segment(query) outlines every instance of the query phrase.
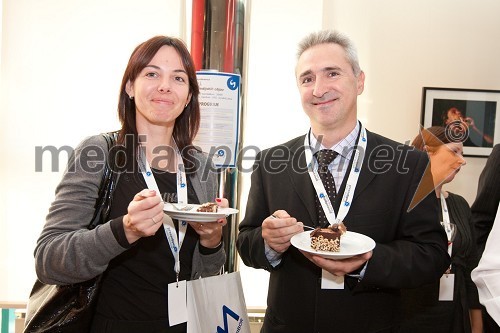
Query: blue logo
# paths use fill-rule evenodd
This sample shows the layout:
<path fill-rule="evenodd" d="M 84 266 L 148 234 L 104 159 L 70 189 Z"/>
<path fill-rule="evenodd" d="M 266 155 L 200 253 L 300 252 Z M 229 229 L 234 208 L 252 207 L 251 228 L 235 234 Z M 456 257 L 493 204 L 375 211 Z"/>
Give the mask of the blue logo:
<path fill-rule="evenodd" d="M 324 193 L 320 193 L 319 197 L 322 198 L 326 197 L 325 196 Z"/>
<path fill-rule="evenodd" d="M 356 173 L 359 172 L 360 169 L 356 167 L 354 170 Z"/>
<path fill-rule="evenodd" d="M 227 81 L 227 85 L 230 90 L 236 90 L 238 88 L 239 84 L 239 80 L 238 76 L 231 76 Z"/>
<path fill-rule="evenodd" d="M 149 171 L 147 171 L 146 174 L 148 177 L 151 176 L 151 172 Z"/>
<path fill-rule="evenodd" d="M 181 221 L 181 225 L 184 226 L 188 223 L 185 221 Z"/>
<path fill-rule="evenodd" d="M 224 156 L 225 155 L 225 151 L 223 149 L 219 149 L 221 150 L 218 150 L 217 155 L 220 156 Z"/>
<path fill-rule="evenodd" d="M 363 135 L 362 140 L 363 141 L 364 141 L 365 143 L 366 139 Z"/>
<path fill-rule="evenodd" d="M 219 326 L 217 326 L 217 333 L 229 333 L 228 320 L 228 315 L 232 317 L 234 320 L 238 321 L 240 318 L 240 316 L 230 309 L 225 305 L 224 304 L 222 308 L 223 316 L 224 329 Z M 241 328 L 241 322 L 239 326 L 238 333 Z"/>
<path fill-rule="evenodd" d="M 177 251 L 177 247 L 175 245 L 173 248 L 176 253 Z"/>
<path fill-rule="evenodd" d="M 350 204 L 350 203 L 346 201 L 344 204 L 345 206 L 349 206 Z"/>
<path fill-rule="evenodd" d="M 182 188 L 183 188 L 187 185 L 185 183 L 181 183 L 180 186 Z"/>

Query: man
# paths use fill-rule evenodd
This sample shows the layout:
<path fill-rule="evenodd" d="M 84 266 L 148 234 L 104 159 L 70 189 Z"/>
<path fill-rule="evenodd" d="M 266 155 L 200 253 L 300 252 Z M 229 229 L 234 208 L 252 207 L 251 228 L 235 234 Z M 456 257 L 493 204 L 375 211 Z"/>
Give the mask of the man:
<path fill-rule="evenodd" d="M 500 200 L 500 173 L 499 169 L 500 163 L 500 144 L 496 144 L 493 149 L 479 178 L 477 194 L 475 201 L 471 207 L 472 217 L 472 222 L 475 228 L 476 234 L 476 240 L 480 257 L 482 255 L 489 235 L 493 227 L 495 218 Z M 483 310 L 484 333 L 500 333 L 500 326 L 493 320 L 488 312 Z"/>
<path fill-rule="evenodd" d="M 479 178 L 477 194 L 475 201 L 471 207 L 472 215 L 472 221 L 475 227 L 477 244 L 480 255 L 484 250 L 486 241 L 491 230 L 492 229 L 500 199 L 500 173 L 499 169 L 500 163 L 500 144 L 496 144 L 493 149 Z"/>
<path fill-rule="evenodd" d="M 498 207 L 495 221 L 487 239 L 486 245 L 480 261 L 477 267 L 471 273 L 472 279 L 477 286 L 481 303 L 485 306 L 489 317 L 491 321 L 490 326 L 485 326 L 484 333 L 497 332 L 500 327 L 500 291 L 498 287 L 498 282 L 500 279 L 500 258 L 498 254 L 500 251 L 500 209 Z"/>
<path fill-rule="evenodd" d="M 304 111 L 309 118 L 311 128 L 309 132 L 282 145 L 265 150 L 256 157 L 245 217 L 240 225 L 237 246 L 240 256 L 246 265 L 270 271 L 267 309 L 262 331 L 266 333 L 387 332 L 396 332 L 400 319 L 400 288 L 410 288 L 439 279 L 449 264 L 446 235 L 440 225 L 436 199 L 428 196 L 412 209 L 408 209 L 428 162 L 427 155 L 365 130 L 357 119 L 357 96 L 363 92 L 365 76 L 359 66 L 355 49 L 347 38 L 335 32 L 323 31 L 307 36 L 299 46 L 296 77 Z M 293 236 L 304 231 L 303 227 L 322 227 L 342 221 L 349 231 L 370 236 L 377 243 L 373 250 L 343 260 L 327 259 L 292 246 L 290 241 Z M 334 186 L 318 180 L 318 162 L 314 155 L 319 148 L 329 148 L 338 153 L 329 166 L 335 185 L 326 197 L 323 190 Z"/>

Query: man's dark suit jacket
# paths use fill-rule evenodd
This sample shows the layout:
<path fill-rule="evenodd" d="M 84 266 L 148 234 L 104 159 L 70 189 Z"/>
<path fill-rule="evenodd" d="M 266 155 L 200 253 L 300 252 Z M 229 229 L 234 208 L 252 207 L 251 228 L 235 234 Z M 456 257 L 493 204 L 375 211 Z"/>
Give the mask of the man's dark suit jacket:
<path fill-rule="evenodd" d="M 480 255 L 484 250 L 485 244 L 494 222 L 500 199 L 500 144 L 495 145 L 479 178 L 477 194 L 475 201 L 471 207 L 472 215 L 472 221 L 475 227 L 478 248 Z"/>
<path fill-rule="evenodd" d="M 484 252 L 486 242 L 494 222 L 500 200 L 500 144 L 496 144 L 493 149 L 479 178 L 477 194 L 475 201 L 471 207 L 472 217 L 472 222 L 475 228 L 476 239 L 479 256 Z M 500 332 L 500 328 L 487 312 L 484 308 L 483 311 L 483 318 L 484 332 L 491 333 L 496 332 Z"/>
<path fill-rule="evenodd" d="M 237 248 L 244 263 L 249 266 L 270 271 L 267 307 L 262 333 L 368 332 L 389 331 L 400 322 L 400 288 L 413 288 L 439 279 L 449 264 L 446 235 L 439 222 L 438 205 L 434 192 L 427 196 L 411 211 L 407 211 L 428 162 L 426 154 L 368 131 L 368 143 L 362 168 L 349 213 L 344 220 L 348 230 L 364 234 L 375 240 L 376 244 L 362 281 L 346 276 L 344 290 L 321 290 L 321 270 L 292 246 L 283 254 L 280 264 L 273 268 L 266 258 L 261 226 L 263 220 L 276 210 L 283 209 L 298 220 L 309 226 L 314 226 L 317 219 L 314 188 L 307 172 L 302 136 L 258 154 L 255 163 L 245 217 L 240 225 Z M 346 176 L 334 203 L 336 211 L 345 188 Z"/>

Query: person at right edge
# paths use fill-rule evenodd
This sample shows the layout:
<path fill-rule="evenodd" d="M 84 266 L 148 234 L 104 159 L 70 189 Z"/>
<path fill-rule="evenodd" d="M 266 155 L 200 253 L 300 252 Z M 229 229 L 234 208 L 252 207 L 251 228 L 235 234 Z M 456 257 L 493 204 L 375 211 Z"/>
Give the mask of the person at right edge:
<path fill-rule="evenodd" d="M 452 262 L 446 273 L 438 280 L 418 288 L 402 290 L 404 319 L 401 329 L 401 333 L 483 333 L 483 328 L 481 308 L 479 301 L 478 291 L 470 276 L 472 269 L 476 267 L 479 261 L 476 245 L 469 204 L 462 196 L 445 190 L 443 186 L 453 181 L 456 175 L 466 163 L 463 157 L 463 143 L 457 138 L 449 136 L 446 127 L 435 126 L 423 129 L 414 139 L 411 145 L 420 151 L 426 151 L 430 159 L 435 194 L 434 198 L 440 205 L 440 219 L 435 222 L 441 221 L 445 230 L 449 230 L 449 250 Z M 455 228 L 453 234 L 450 225 Z"/>
<path fill-rule="evenodd" d="M 307 36 L 300 42 L 295 73 L 303 109 L 311 121 L 307 133 L 278 146 L 262 151 L 256 157 L 245 216 L 239 227 L 237 247 L 244 264 L 270 272 L 266 314 L 261 333 L 398 332 L 401 320 L 401 289 L 416 287 L 439 279 L 450 263 L 447 247 L 447 236 L 438 222 L 438 203 L 429 193 L 415 202 L 415 195 L 429 160 L 426 154 L 367 130 L 357 119 L 357 96 L 364 92 L 365 74 L 360 68 L 355 48 L 347 37 L 335 31 L 320 31 Z M 291 245 L 291 238 L 304 232 L 304 227 L 324 227 L 342 220 L 349 232 L 362 233 L 377 242 L 373 250 L 342 260 L 324 258 Z M 333 149 L 338 154 L 328 167 L 334 179 L 337 195 L 330 199 L 314 189 L 322 187 L 317 176 L 315 155 L 318 149 Z M 328 219 L 321 226 L 318 216 Z M 323 201 L 317 204 L 319 196 Z"/>
<path fill-rule="evenodd" d="M 476 241 L 480 257 L 481 257 L 485 247 L 486 242 L 493 225 L 500 200 L 500 144 L 496 144 L 493 149 L 479 178 L 477 193 L 476 198 L 471 207 L 472 217 L 472 221 L 474 225 L 476 233 Z M 500 327 L 491 317 L 485 309 L 483 312 L 484 333 L 500 333 Z"/>

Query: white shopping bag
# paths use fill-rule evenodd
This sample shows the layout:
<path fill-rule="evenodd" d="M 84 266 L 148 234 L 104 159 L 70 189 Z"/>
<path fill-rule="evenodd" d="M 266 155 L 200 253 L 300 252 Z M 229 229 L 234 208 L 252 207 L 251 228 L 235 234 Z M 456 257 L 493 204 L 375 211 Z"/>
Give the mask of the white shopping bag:
<path fill-rule="evenodd" d="M 233 272 L 187 282 L 187 309 L 188 313 L 187 328 L 187 333 L 250 333 L 250 329 L 245 301 L 239 272 Z"/>

